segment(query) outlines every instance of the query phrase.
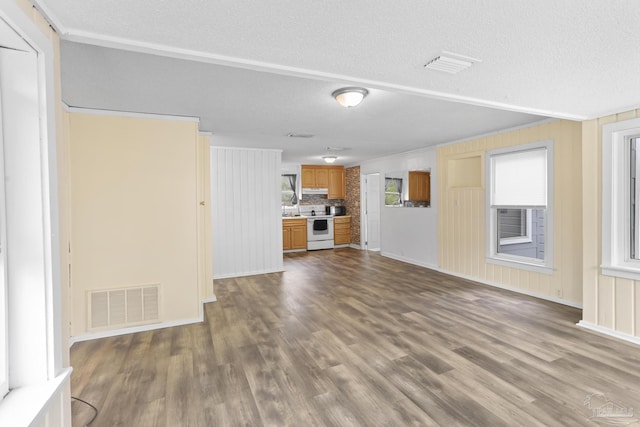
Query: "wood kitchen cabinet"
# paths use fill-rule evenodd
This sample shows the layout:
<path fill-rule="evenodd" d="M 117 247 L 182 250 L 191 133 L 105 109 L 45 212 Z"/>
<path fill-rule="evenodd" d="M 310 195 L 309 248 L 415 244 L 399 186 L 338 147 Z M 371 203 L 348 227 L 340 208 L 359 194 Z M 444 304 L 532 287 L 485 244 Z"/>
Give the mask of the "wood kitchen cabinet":
<path fill-rule="evenodd" d="M 430 202 L 430 172 L 426 171 L 409 171 L 409 196 L 408 200 L 413 201 L 421 201 Z"/>
<path fill-rule="evenodd" d="M 345 171 L 343 166 L 329 167 L 328 195 L 327 196 L 328 199 L 344 199 L 346 194 L 345 175 Z"/>
<path fill-rule="evenodd" d="M 287 251 L 290 250 L 306 250 L 307 246 L 307 218 L 295 218 L 293 219 L 282 219 L 283 243 L 283 250 Z"/>
<path fill-rule="evenodd" d="M 345 171 L 344 166 L 302 165 L 301 169 L 302 177 L 302 188 L 328 188 L 327 199 L 344 199 L 346 195 L 346 188 Z"/>
<path fill-rule="evenodd" d="M 351 238 L 351 216 L 335 216 L 334 219 L 334 245 L 349 245 Z"/>
<path fill-rule="evenodd" d="M 302 173 L 302 188 L 329 188 L 329 169 L 324 166 L 302 165 L 301 169 Z"/>

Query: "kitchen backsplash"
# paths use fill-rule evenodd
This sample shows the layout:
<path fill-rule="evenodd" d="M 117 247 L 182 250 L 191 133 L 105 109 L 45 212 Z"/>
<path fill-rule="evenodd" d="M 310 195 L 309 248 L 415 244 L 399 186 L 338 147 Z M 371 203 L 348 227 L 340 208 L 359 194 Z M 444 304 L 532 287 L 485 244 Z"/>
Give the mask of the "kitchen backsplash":
<path fill-rule="evenodd" d="M 327 199 L 327 195 L 309 194 L 303 194 L 300 203 L 302 205 L 321 205 L 336 206 L 340 206 L 344 205 L 344 199 Z"/>

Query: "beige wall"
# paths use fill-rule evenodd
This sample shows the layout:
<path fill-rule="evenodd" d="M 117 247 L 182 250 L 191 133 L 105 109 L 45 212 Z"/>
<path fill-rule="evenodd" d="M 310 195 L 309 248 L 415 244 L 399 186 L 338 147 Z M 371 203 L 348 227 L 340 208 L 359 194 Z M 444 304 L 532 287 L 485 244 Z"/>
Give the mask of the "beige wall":
<path fill-rule="evenodd" d="M 439 263 L 444 271 L 496 285 L 551 299 L 562 300 L 573 305 L 582 304 L 582 268 L 581 253 L 582 249 L 581 176 L 581 123 L 559 120 L 522 129 L 493 135 L 460 143 L 439 147 L 437 153 L 438 186 L 440 196 L 438 209 Z M 489 150 L 545 140 L 554 140 L 554 270 L 551 275 L 486 263 L 485 181 L 484 176 L 485 153 Z"/>
<path fill-rule="evenodd" d="M 198 156 L 200 140 L 197 121 L 174 120 L 95 114 L 72 113 L 68 113 L 70 152 L 71 201 L 72 313 L 72 337 L 87 334 L 87 292 L 94 290 L 133 287 L 152 284 L 161 284 L 160 314 L 162 322 L 191 320 L 199 317 L 201 295 L 205 294 L 198 262 L 198 211 L 202 197 L 198 175 L 200 169 Z"/>
<path fill-rule="evenodd" d="M 602 125 L 640 117 L 640 109 L 618 114 L 584 122 L 582 126 L 583 140 L 583 171 L 582 176 L 583 210 L 583 286 L 584 301 L 583 310 L 583 322 L 588 326 L 592 326 L 638 338 L 640 334 L 640 281 L 605 276 L 600 273 L 602 246 Z"/>

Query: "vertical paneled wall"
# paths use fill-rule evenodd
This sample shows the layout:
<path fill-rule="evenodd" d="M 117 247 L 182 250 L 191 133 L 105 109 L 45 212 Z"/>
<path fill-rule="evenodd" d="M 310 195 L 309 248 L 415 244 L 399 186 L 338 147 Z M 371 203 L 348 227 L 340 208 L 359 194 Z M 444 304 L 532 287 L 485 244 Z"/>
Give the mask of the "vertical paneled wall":
<path fill-rule="evenodd" d="M 360 201 L 361 197 L 360 182 L 360 166 L 354 166 L 356 167 L 346 168 L 346 197 L 344 201 L 347 210 L 347 214 L 351 216 L 351 244 L 357 245 L 359 246 L 361 241 L 360 226 Z"/>
<path fill-rule="evenodd" d="M 566 121 L 555 121 L 523 129 L 493 135 L 469 141 L 440 147 L 437 154 L 440 197 L 439 212 L 439 256 L 441 268 L 445 271 L 493 284 L 520 290 L 527 293 L 560 300 L 576 305 L 582 304 L 582 271 L 581 252 L 582 248 L 581 195 L 581 123 Z M 554 222 L 555 226 L 554 247 L 554 272 L 550 275 L 486 263 L 486 229 L 484 164 L 486 151 L 502 147 L 519 145 L 544 140 L 554 140 Z"/>
<path fill-rule="evenodd" d="M 281 151 L 277 150 L 264 150 L 211 147 L 211 193 L 212 207 L 213 277 L 218 278 L 239 276 L 283 271 L 281 208 L 280 196 Z"/>
<path fill-rule="evenodd" d="M 640 109 L 583 122 L 582 186 L 583 202 L 583 288 L 584 300 L 582 325 L 609 332 L 622 334 L 640 340 L 640 281 L 637 281 L 600 274 L 602 243 L 602 128 L 606 124 L 640 117 Z"/>

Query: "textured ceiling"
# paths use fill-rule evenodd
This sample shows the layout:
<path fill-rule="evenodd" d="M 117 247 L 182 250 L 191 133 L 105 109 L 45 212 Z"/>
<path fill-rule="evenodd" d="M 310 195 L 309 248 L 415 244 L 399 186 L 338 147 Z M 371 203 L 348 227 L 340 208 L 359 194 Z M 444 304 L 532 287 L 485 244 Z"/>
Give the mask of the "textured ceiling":
<path fill-rule="evenodd" d="M 373 104 L 377 92 L 398 104 L 407 126 L 420 128 L 424 145 L 442 138 L 431 134 L 446 133 L 441 125 L 421 128 L 424 111 L 419 108 L 449 108 L 449 103 L 437 104 L 438 99 L 519 112 L 581 120 L 639 107 L 640 79 L 636 78 L 640 65 L 640 2 L 627 0 L 499 1 L 351 0 L 288 0 L 266 2 L 183 0 L 179 2 L 151 0 L 35 0 L 36 4 L 49 18 L 65 40 L 199 61 L 200 63 L 174 66 L 225 73 L 223 65 L 232 66 L 237 74 L 258 85 L 254 94 L 242 93 L 258 100 L 258 106 L 245 103 L 245 109 L 261 111 L 265 91 L 273 106 L 288 96 L 270 92 L 262 83 L 304 86 L 321 96 L 344 84 L 358 84 L 373 90 L 365 102 Z M 444 50 L 481 59 L 481 62 L 455 76 L 422 68 L 424 64 Z M 306 108 L 321 108 L 297 95 L 292 95 L 293 120 Z M 360 131 L 338 135 L 349 140 L 366 140 L 373 131 L 361 128 L 371 125 L 373 121 L 358 123 Z M 215 117 L 194 110 L 181 112 L 186 115 L 198 114 L 208 129 L 218 133 Z M 82 63 L 75 47 L 68 43 L 63 61 Z M 463 127 L 468 105 L 458 104 L 460 111 L 448 110 Z M 313 133 L 311 116 L 299 117 L 299 131 Z M 194 104 L 213 107 L 216 95 L 201 87 L 210 99 L 198 99 Z M 165 84 L 176 86 L 193 79 L 165 75 Z M 287 122 L 285 106 L 274 110 L 275 122 Z M 66 78 L 63 91 L 67 97 L 78 76 Z M 318 116 L 317 126 L 329 131 L 335 126 Z M 262 129 L 235 129 L 249 139 Z M 89 96 L 81 98 L 76 87 L 73 97 L 83 104 L 89 102 Z M 353 120 L 361 105 L 346 115 Z M 265 140 L 278 136 L 265 129 Z M 247 114 L 234 116 L 231 120 L 246 120 Z M 254 71 L 265 72 L 270 76 L 254 77 Z M 99 104 L 101 94 L 95 94 L 92 101 Z M 500 125 L 515 117 L 508 113 Z M 519 116 L 520 122 L 531 120 L 531 116 Z M 497 114 L 488 113 L 487 121 L 496 118 Z M 420 105 L 411 111 L 412 102 Z M 155 60 L 141 59 L 141 64 Z"/>

